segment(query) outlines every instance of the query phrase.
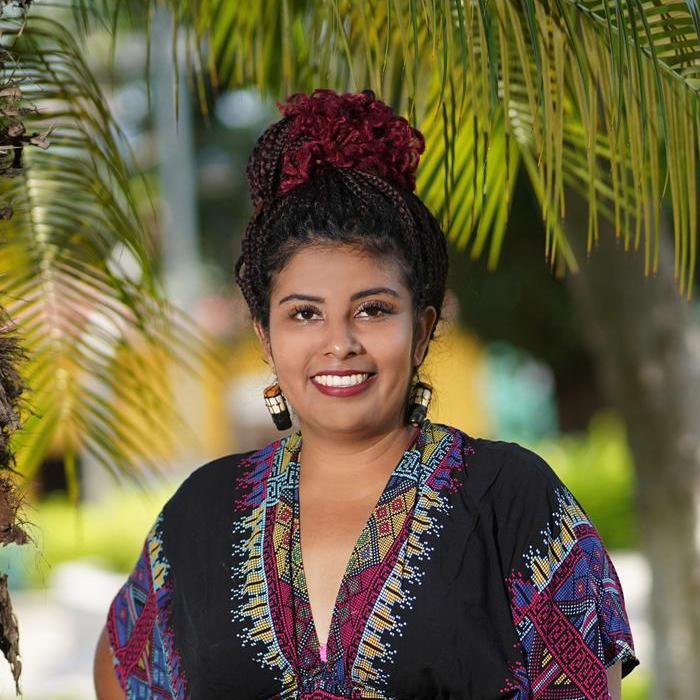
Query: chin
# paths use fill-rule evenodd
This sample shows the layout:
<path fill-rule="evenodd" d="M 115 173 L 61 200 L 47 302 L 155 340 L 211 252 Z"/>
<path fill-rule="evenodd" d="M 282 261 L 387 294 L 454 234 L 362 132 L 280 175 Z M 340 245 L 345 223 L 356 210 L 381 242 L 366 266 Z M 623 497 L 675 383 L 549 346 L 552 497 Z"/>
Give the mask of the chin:
<path fill-rule="evenodd" d="M 380 423 L 377 413 L 372 412 L 368 412 L 362 415 L 352 415 L 352 412 L 346 411 L 343 416 L 342 411 L 338 411 L 336 415 L 330 415 L 329 411 L 320 416 L 315 416 L 313 422 L 325 431 L 329 432 L 346 433 L 354 433 L 367 431 L 376 429 Z"/>

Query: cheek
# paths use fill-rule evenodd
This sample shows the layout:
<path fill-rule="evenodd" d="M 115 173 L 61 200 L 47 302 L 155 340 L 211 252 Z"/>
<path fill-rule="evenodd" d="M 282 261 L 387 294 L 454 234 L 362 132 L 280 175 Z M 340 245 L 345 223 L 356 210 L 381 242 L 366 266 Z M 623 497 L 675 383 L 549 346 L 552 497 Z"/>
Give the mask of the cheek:
<path fill-rule="evenodd" d="M 379 363 L 387 365 L 386 369 L 392 366 L 398 371 L 403 371 L 411 360 L 412 329 L 404 324 L 395 324 L 391 329 L 386 328 L 372 334 L 365 344 L 367 351 L 374 356 Z"/>
<path fill-rule="evenodd" d="M 283 326 L 272 335 L 272 353 L 279 373 L 283 372 L 285 369 L 293 371 L 296 375 L 298 368 L 303 366 L 308 360 L 309 355 L 313 352 L 314 344 L 309 334 L 305 334 L 297 332 L 291 332 Z"/>

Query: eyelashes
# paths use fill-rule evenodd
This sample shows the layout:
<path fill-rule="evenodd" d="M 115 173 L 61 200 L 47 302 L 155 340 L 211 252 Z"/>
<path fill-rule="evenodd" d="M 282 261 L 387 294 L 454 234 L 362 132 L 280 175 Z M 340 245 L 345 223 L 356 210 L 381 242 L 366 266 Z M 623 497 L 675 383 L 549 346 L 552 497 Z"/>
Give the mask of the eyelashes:
<path fill-rule="evenodd" d="M 301 305 L 292 307 L 290 314 L 290 318 L 294 319 L 298 314 L 305 314 L 303 313 L 314 314 L 318 312 L 318 311 L 315 307 L 308 305 Z M 297 320 L 305 320 L 303 321 L 313 320 L 310 318 L 301 318 Z"/>
<path fill-rule="evenodd" d="M 358 308 L 356 313 L 367 312 L 370 318 L 380 318 L 386 315 L 393 314 L 394 310 L 392 306 L 385 302 L 377 301 L 371 301 L 363 304 Z M 308 314 L 308 316 L 296 320 L 309 321 L 313 320 L 312 316 L 322 313 L 317 307 L 307 304 L 304 304 L 293 307 L 290 313 L 290 318 L 294 319 L 298 314 Z"/>

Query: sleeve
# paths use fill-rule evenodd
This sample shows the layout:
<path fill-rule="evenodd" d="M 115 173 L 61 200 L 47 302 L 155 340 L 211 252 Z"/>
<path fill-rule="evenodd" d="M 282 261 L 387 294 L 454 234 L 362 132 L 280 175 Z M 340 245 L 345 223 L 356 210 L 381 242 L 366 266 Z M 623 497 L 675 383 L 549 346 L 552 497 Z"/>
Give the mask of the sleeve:
<path fill-rule="evenodd" d="M 185 697 L 185 681 L 181 671 L 180 657 L 175 647 L 171 621 L 171 614 L 173 595 L 173 579 L 170 565 L 165 554 L 162 534 L 163 510 L 146 538 L 142 550 L 134 568 L 110 605 L 106 626 L 115 670 L 119 682 L 128 700 L 180 700 Z"/>
<path fill-rule="evenodd" d="M 535 700 L 555 697 L 559 700 L 609 700 L 606 670 L 620 660 L 623 678 L 638 665 L 622 589 L 616 570 L 600 536 L 580 504 L 545 461 L 535 453 L 514 443 L 508 443 L 513 449 L 503 464 L 495 484 L 493 503 L 497 541 L 514 625 L 524 656 L 531 697 Z"/>

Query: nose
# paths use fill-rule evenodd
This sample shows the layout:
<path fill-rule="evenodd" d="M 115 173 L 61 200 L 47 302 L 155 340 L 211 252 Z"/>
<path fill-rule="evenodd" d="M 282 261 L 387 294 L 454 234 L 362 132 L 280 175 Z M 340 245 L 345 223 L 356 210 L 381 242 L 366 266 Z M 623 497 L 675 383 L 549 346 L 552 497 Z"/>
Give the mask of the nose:
<path fill-rule="evenodd" d="M 333 322 L 329 321 L 327 325 L 327 332 L 324 338 L 324 356 L 332 355 L 340 359 L 358 354 L 362 352 L 362 345 L 356 335 L 351 323 L 344 320 L 340 320 Z"/>

